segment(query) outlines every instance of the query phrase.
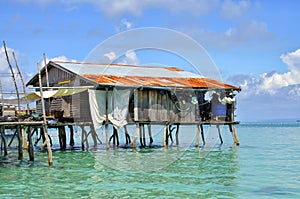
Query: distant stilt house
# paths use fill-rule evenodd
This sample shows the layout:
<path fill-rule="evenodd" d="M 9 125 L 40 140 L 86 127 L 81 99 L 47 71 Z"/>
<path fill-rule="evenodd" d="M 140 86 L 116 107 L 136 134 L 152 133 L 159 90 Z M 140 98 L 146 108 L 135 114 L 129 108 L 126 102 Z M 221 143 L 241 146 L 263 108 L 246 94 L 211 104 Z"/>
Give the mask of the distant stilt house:
<path fill-rule="evenodd" d="M 54 116 L 63 120 L 72 121 L 93 121 L 96 128 L 105 125 L 112 124 L 116 130 L 129 124 L 135 124 L 138 132 L 140 125 L 146 124 L 177 125 L 197 125 L 202 127 L 203 124 L 225 124 L 229 126 L 235 137 L 234 120 L 235 102 L 235 94 L 240 91 L 239 87 L 234 86 L 173 67 L 138 66 L 122 64 L 107 64 L 50 61 L 46 66 L 48 73 L 49 84 L 54 94 L 49 96 L 45 103 L 47 111 L 47 115 Z M 38 76 L 37 74 L 26 84 L 35 87 L 39 87 Z M 41 71 L 43 87 L 47 85 L 46 79 L 45 67 Z M 39 112 L 41 106 L 41 102 L 37 100 L 37 109 Z M 234 137 L 236 145 L 239 141 Z"/>

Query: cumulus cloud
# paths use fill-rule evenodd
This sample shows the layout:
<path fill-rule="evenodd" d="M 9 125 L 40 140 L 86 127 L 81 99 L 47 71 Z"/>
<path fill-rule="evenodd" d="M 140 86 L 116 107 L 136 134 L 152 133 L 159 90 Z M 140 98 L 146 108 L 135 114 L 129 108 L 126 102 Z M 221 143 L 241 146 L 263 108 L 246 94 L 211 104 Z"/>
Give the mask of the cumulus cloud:
<path fill-rule="evenodd" d="M 121 20 L 121 21 L 119 25 L 115 27 L 116 31 L 119 32 L 131 29 L 132 27 L 133 29 L 133 23 L 129 21 L 127 20 L 129 19 L 124 18 L 122 19 Z"/>
<path fill-rule="evenodd" d="M 240 95 L 243 98 L 247 98 L 260 95 L 265 95 L 265 94 L 273 96 L 277 94 L 289 96 L 289 98 L 298 98 L 299 100 L 300 94 L 300 61 L 300 48 L 295 51 L 284 54 L 280 56 L 281 59 L 287 66 L 288 71 L 284 73 L 272 72 L 262 74 L 258 76 L 250 75 L 239 75 L 229 78 L 229 81 L 235 84 L 240 85 L 243 91 Z"/>
<path fill-rule="evenodd" d="M 65 56 L 65 55 L 61 55 L 56 57 L 50 58 L 46 58 L 46 63 L 48 63 L 50 61 L 55 61 L 70 62 L 77 62 L 77 60 L 73 59 L 71 59 Z M 43 63 L 44 66 L 44 60 L 40 62 Z"/>
<path fill-rule="evenodd" d="M 137 65 L 139 64 L 139 60 L 134 50 L 127 50 L 125 54 L 119 57 L 118 58 L 115 52 L 109 52 L 103 55 L 104 56 L 99 59 L 100 63 L 108 63 L 106 64 L 113 63 L 124 64 Z"/>
<path fill-rule="evenodd" d="M 250 2 L 245 0 L 239 1 L 225 0 L 221 7 L 222 7 L 222 15 L 227 18 L 234 18 L 239 17 L 244 14 L 246 10 L 248 10 L 250 6 Z"/>

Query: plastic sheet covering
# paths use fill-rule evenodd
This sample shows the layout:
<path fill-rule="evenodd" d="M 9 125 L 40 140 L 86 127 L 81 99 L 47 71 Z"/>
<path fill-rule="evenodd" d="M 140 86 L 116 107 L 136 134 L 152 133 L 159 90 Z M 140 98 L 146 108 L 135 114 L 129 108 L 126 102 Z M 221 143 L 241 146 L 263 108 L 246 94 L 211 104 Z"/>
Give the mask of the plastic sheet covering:
<path fill-rule="evenodd" d="M 43 96 L 44 98 L 57 97 L 62 97 L 71 95 L 79 93 L 87 90 L 89 88 L 63 88 L 61 89 L 49 91 L 43 91 Z M 20 103 L 22 104 L 26 104 L 28 100 L 28 103 L 31 103 L 35 101 L 40 99 L 40 92 L 31 92 L 33 93 L 28 93 L 27 96 L 20 98 Z M 16 98 L 9 98 L 11 99 L 6 99 L 0 100 L 3 103 L 12 104 L 16 104 L 18 103 L 18 99 Z M 26 99 L 27 97 L 27 101 Z"/>
<path fill-rule="evenodd" d="M 130 89 L 120 89 L 114 88 L 113 91 L 107 91 L 107 99 L 106 96 L 106 91 L 100 90 L 89 90 L 89 100 L 92 119 L 96 130 L 100 128 L 105 120 L 106 120 L 106 98 L 107 100 L 107 106 L 108 120 L 113 124 L 116 129 L 118 129 L 122 127 L 127 124 L 128 106 L 129 102 L 129 98 L 131 91 Z"/>

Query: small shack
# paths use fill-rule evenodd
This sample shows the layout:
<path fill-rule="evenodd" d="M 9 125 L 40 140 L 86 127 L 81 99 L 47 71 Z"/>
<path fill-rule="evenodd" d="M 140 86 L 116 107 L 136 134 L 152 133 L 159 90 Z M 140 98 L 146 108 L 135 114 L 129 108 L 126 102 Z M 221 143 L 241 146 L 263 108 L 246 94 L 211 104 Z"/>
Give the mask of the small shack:
<path fill-rule="evenodd" d="M 62 121 L 84 122 L 88 121 L 92 121 L 96 129 L 102 126 L 112 124 L 116 130 L 133 124 L 137 126 L 137 136 L 139 131 L 143 131 L 144 125 L 158 124 L 167 127 L 173 125 L 197 125 L 203 131 L 202 125 L 209 124 L 213 124 L 218 125 L 222 124 L 229 125 L 230 130 L 233 134 L 235 143 L 239 145 L 235 132 L 234 125 L 238 123 L 234 120 L 235 102 L 235 96 L 241 89 L 237 87 L 174 67 L 139 66 L 124 64 L 105 64 L 93 63 L 50 61 L 41 71 L 42 83 L 45 90 L 52 91 L 54 94 L 48 96 L 45 102 L 46 112 L 48 116 L 54 116 Z M 38 73 L 26 85 L 39 88 Z M 36 101 L 37 111 L 41 111 L 41 101 Z M 106 143 L 108 147 L 108 134 Z M 168 135 L 167 131 L 164 136 Z"/>

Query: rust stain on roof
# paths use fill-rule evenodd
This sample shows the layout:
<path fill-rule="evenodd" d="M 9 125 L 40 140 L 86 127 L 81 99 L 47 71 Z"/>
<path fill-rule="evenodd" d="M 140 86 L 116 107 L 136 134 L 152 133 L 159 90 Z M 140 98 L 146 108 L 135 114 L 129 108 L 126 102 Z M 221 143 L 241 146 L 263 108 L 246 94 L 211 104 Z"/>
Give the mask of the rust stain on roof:
<path fill-rule="evenodd" d="M 193 88 L 197 88 L 220 89 L 227 89 L 240 90 L 240 88 L 235 86 L 230 85 L 219 81 L 208 78 L 182 78 L 156 77 L 134 76 L 123 76 L 105 75 L 101 75 L 85 74 L 82 76 L 99 84 L 123 85 L 126 86 L 147 86 L 170 87 L 174 87 Z"/>

